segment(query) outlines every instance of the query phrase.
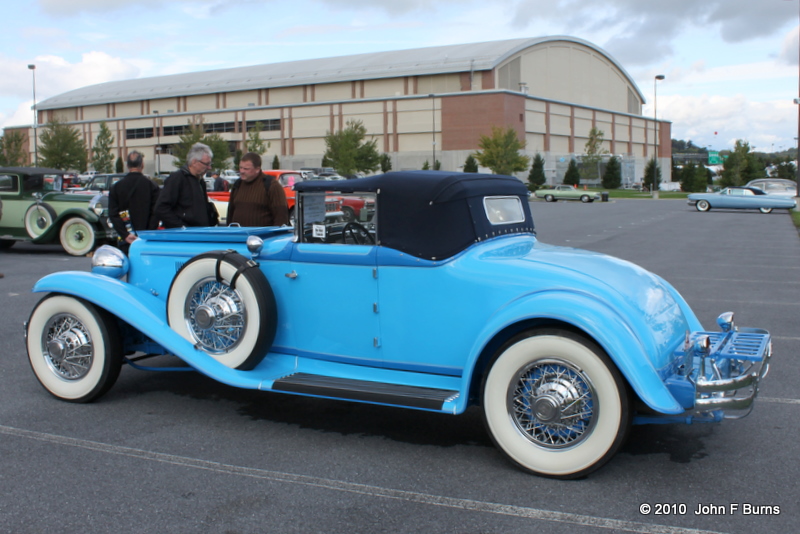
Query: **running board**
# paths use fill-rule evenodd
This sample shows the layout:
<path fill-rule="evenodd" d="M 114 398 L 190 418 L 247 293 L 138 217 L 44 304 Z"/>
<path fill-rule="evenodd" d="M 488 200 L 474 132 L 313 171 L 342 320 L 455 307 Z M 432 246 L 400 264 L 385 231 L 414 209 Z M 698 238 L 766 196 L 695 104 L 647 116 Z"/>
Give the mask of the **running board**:
<path fill-rule="evenodd" d="M 367 381 L 316 375 L 304 373 L 296 373 L 274 381 L 272 390 L 340 399 L 442 411 L 444 402 L 458 396 L 458 391 Z"/>

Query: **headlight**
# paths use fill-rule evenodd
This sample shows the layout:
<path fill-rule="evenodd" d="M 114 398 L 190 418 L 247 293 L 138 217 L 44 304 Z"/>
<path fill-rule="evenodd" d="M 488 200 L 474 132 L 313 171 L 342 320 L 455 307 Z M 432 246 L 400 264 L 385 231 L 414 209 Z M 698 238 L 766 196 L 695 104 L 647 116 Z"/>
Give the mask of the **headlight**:
<path fill-rule="evenodd" d="M 96 250 L 92 258 L 92 273 L 119 279 L 126 275 L 129 269 L 129 260 L 123 252 L 116 248 L 109 245 L 103 245 Z"/>
<path fill-rule="evenodd" d="M 94 196 L 91 200 L 89 204 L 89 209 L 99 216 L 102 216 L 106 214 L 107 206 L 107 195 L 99 194 Z"/>

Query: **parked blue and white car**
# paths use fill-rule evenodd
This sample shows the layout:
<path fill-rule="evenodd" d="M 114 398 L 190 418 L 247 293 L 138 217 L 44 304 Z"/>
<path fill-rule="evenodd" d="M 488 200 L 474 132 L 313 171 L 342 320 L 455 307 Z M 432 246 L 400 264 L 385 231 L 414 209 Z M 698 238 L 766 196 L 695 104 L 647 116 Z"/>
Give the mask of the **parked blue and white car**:
<path fill-rule="evenodd" d="M 769 213 L 774 209 L 793 209 L 797 203 L 790 197 L 781 197 L 767 194 L 763 191 L 754 187 L 728 187 L 717 193 L 692 193 L 687 196 L 689 205 L 694 205 L 698 211 L 707 212 L 713 208 L 722 209 L 757 209 L 764 213 Z"/>
<path fill-rule="evenodd" d="M 499 448 L 522 469 L 549 477 L 572 478 L 586 475 L 608 461 L 620 447 L 632 423 L 688 423 L 749 414 L 772 353 L 769 332 L 734 326 L 732 312 L 719 316 L 720 331 L 705 331 L 685 301 L 669 283 L 633 264 L 596 253 L 550 246 L 537 241 L 525 186 L 513 177 L 424 171 L 394 173 L 352 180 L 296 183 L 298 208 L 295 228 L 192 228 L 142 232 L 127 256 L 108 246 L 95 252 L 92 272 L 60 272 L 39 280 L 33 291 L 48 293 L 36 306 L 25 326 L 29 361 L 38 380 L 55 398 L 88 403 L 111 388 L 123 364 L 144 369 L 142 359 L 170 353 L 204 374 L 230 386 L 459 414 L 472 405 L 481 405 L 489 432 Z M 355 220 L 345 222 L 326 219 L 325 200 L 336 195 L 358 196 L 376 205 Z"/>

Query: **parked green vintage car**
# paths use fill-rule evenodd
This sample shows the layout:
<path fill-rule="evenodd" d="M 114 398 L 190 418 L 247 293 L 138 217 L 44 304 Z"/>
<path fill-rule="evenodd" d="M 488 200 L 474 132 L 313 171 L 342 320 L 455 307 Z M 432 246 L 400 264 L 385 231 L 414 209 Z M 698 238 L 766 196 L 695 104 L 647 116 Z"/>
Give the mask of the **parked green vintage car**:
<path fill-rule="evenodd" d="M 100 215 L 89 209 L 93 195 L 67 193 L 62 191 L 64 171 L 38 167 L 0 167 L 0 198 L 4 207 L 0 221 L 0 249 L 12 247 L 17 241 L 28 241 L 39 244 L 59 242 L 69 254 L 78 256 L 88 254 L 97 243 L 111 238 L 107 225 Z"/>
<path fill-rule="evenodd" d="M 548 202 L 554 202 L 558 200 L 579 200 L 586 203 L 601 199 L 598 193 L 579 190 L 572 186 L 562 184 L 550 188 L 540 189 L 535 192 L 535 197 L 544 199 Z"/>

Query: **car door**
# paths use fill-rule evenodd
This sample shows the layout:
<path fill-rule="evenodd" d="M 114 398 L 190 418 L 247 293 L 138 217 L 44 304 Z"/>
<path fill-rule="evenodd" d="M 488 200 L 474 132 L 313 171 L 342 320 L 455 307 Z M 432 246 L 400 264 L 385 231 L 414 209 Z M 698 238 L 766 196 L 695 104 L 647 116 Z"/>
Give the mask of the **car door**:
<path fill-rule="evenodd" d="M 289 293 L 289 329 L 293 338 L 293 344 L 299 355 L 326 360 L 364 365 L 380 365 L 380 326 L 378 318 L 378 287 L 376 263 L 377 246 L 372 243 L 356 243 L 342 237 L 347 224 L 339 220 L 326 220 L 325 193 L 308 193 L 298 199 L 302 218 L 296 223 L 304 231 L 297 231 L 300 237 L 293 247 L 290 264 L 292 270 L 285 275 L 291 279 Z"/>

